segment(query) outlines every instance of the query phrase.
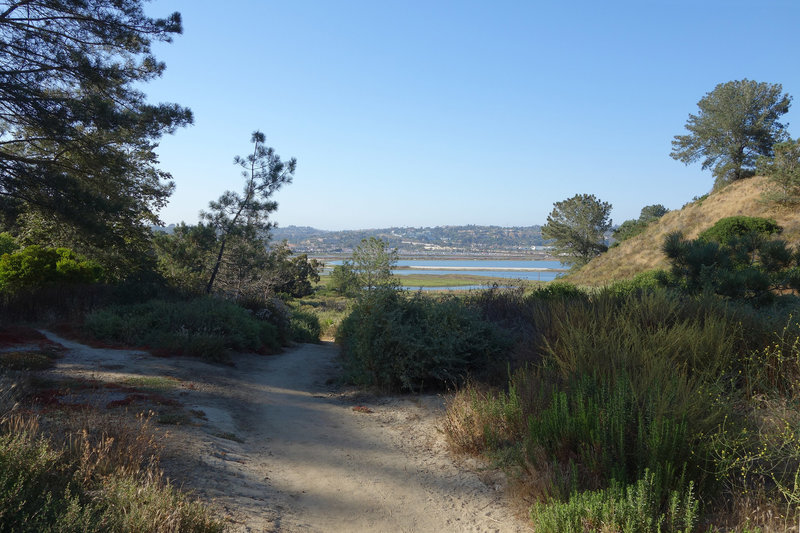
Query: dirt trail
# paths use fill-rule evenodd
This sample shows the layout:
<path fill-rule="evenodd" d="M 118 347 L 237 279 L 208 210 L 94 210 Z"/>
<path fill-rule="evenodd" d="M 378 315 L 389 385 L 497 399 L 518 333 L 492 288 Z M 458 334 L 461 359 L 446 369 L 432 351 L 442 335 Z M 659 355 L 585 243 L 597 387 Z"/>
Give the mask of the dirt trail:
<path fill-rule="evenodd" d="M 230 520 L 232 531 L 318 532 L 516 532 L 531 530 L 502 503 L 501 480 L 477 473 L 449 455 L 442 436 L 435 427 L 441 412 L 441 399 L 434 396 L 384 397 L 379 398 L 341 391 L 329 385 L 338 372 L 336 347 L 330 344 L 298 346 L 278 356 L 236 355 L 234 367 L 216 366 L 185 358 L 161 359 L 137 352 L 94 349 L 47 334 L 69 349 L 54 372 L 109 381 L 129 380 L 133 376 L 171 376 L 178 385 L 170 393 L 199 417 L 194 424 L 170 427 L 164 465 L 168 475 L 206 500 Z"/>

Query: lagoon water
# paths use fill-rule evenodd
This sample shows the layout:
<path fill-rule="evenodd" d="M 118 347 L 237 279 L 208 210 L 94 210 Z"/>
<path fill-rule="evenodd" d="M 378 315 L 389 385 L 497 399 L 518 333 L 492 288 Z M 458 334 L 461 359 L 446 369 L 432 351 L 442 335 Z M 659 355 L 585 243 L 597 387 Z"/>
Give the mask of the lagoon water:
<path fill-rule="evenodd" d="M 515 280 L 527 280 L 552 281 L 562 274 L 561 272 L 543 271 L 538 269 L 567 269 L 567 266 L 558 261 L 486 259 L 417 259 L 412 260 L 399 260 L 397 264 L 398 268 L 393 273 L 399 276 L 414 274 L 449 275 L 466 275 L 485 276 Z M 332 261 L 325 261 L 326 265 L 341 265 L 343 260 L 334 260 Z M 447 287 L 438 287 L 438 291 Z M 453 288 L 464 289 L 463 286 Z"/>

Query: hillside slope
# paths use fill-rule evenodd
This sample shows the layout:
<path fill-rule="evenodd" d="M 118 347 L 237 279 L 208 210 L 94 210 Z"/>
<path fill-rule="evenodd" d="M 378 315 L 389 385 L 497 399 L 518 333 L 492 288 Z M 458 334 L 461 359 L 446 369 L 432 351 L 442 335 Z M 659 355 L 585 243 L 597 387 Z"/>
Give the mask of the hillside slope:
<path fill-rule="evenodd" d="M 721 218 L 739 215 L 773 218 L 785 229 L 781 236 L 794 246 L 800 243 L 800 212 L 795 209 L 778 207 L 764 203 L 761 198 L 768 181 L 761 176 L 736 182 L 711 194 L 707 198 L 690 203 L 681 209 L 667 213 L 658 221 L 652 224 L 641 234 L 624 242 L 588 263 L 584 268 L 566 278 L 570 282 L 583 285 L 602 285 L 618 280 L 630 278 L 640 272 L 657 268 L 669 268 L 661 247 L 665 236 L 672 231 L 680 231 L 688 238 L 696 238 L 700 232 L 708 228 Z"/>

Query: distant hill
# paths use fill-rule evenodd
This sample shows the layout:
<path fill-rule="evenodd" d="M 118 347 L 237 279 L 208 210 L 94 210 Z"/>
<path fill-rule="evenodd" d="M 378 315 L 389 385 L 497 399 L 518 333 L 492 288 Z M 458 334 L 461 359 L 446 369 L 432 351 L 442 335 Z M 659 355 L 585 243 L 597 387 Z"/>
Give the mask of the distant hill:
<path fill-rule="evenodd" d="M 756 177 L 738 181 L 701 199 L 695 200 L 679 210 L 670 212 L 652 224 L 641 234 L 623 242 L 590 262 L 578 272 L 569 275 L 567 279 L 575 284 L 602 285 L 616 280 L 627 279 L 642 271 L 658 268 L 669 268 L 661 248 L 665 236 L 672 231 L 682 231 L 685 237 L 693 238 L 722 218 L 739 215 L 754 216 L 775 219 L 784 229 L 782 237 L 795 247 L 800 241 L 800 214 L 797 210 L 784 208 L 764 203 L 760 198 L 767 185 L 766 178 Z"/>
<path fill-rule="evenodd" d="M 373 237 L 385 239 L 390 246 L 398 249 L 401 254 L 459 254 L 482 253 L 529 254 L 533 252 L 542 253 L 543 242 L 541 234 L 541 226 L 515 227 L 483 226 L 469 225 L 465 226 L 405 227 L 343 231 L 328 231 L 305 227 L 290 226 L 273 228 L 272 233 L 273 240 L 287 240 L 292 248 L 301 252 L 324 254 L 350 253 L 365 238 Z"/>
<path fill-rule="evenodd" d="M 286 241 L 295 252 L 325 255 L 350 254 L 360 243 L 362 239 L 373 237 L 380 238 L 388 242 L 390 247 L 397 248 L 401 255 L 448 255 L 493 254 L 503 256 L 543 256 L 548 254 L 541 235 L 541 226 L 511 227 L 466 225 L 462 226 L 414 227 L 396 227 L 377 229 L 331 231 L 305 226 L 274 227 L 271 231 L 272 242 Z M 173 233 L 176 225 L 170 224 L 164 227 L 152 226 L 154 232 Z"/>

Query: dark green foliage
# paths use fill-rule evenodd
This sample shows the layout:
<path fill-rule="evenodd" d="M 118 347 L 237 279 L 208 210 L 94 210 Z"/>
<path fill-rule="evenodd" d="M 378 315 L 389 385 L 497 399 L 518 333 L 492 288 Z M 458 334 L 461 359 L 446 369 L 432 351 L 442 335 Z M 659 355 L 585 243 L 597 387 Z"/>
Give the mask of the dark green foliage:
<path fill-rule="evenodd" d="M 81 321 L 85 314 L 115 300 L 112 296 L 113 288 L 104 284 L 93 283 L 91 284 L 50 284 L 39 287 L 31 287 L 21 288 L 14 291 L 0 294 L 0 321 L 5 321 L 11 323 L 22 321 L 37 322 L 57 320 Z"/>
<path fill-rule="evenodd" d="M 342 265 L 351 267 L 358 281 L 359 288 L 368 291 L 387 288 L 396 288 L 397 283 L 393 275 L 392 270 L 396 265 L 398 258 L 398 253 L 396 249 L 389 249 L 387 242 L 381 239 L 371 237 L 361 241 L 360 245 L 354 250 L 351 261 Z"/>
<path fill-rule="evenodd" d="M 307 254 L 294 255 L 285 240 L 269 249 L 264 279 L 268 280 L 267 287 L 267 293 L 283 295 L 293 298 L 300 298 L 311 295 L 313 291 L 312 283 L 319 283 L 319 273 L 323 263 L 315 259 L 309 259 Z"/>
<path fill-rule="evenodd" d="M 272 225 L 268 220 L 268 215 L 277 209 L 277 203 L 269 198 L 283 185 L 291 183 L 296 167 L 296 158 L 283 162 L 273 148 L 264 146 L 265 136 L 261 131 L 254 131 L 250 139 L 254 146 L 253 153 L 245 157 L 236 156 L 234 163 L 242 169 L 242 175 L 245 179 L 245 185 L 241 194 L 228 190 L 216 201 L 209 202 L 209 211 L 201 212 L 201 216 L 215 232 L 218 237 L 218 241 L 205 289 L 206 293 L 211 293 L 218 273 L 226 256 L 226 247 L 231 239 L 238 237 L 240 246 L 250 244 L 264 248 L 268 239 L 268 232 Z"/>
<path fill-rule="evenodd" d="M 451 442 L 461 450 L 481 454 L 506 468 L 527 501 L 535 501 L 530 514 L 537 531 L 694 531 L 701 522 L 699 501 L 710 513 L 731 514 L 730 502 L 757 496 L 788 510 L 800 493 L 796 480 L 800 469 L 800 449 L 793 403 L 800 389 L 800 324 L 795 317 L 798 306 L 796 297 L 777 306 L 756 308 L 746 303 L 661 287 L 675 282 L 668 273 L 651 270 L 627 282 L 587 293 L 565 284 L 548 292 L 548 285 L 528 295 L 494 290 L 470 299 L 491 320 L 512 331 L 516 344 L 510 356 L 511 377 L 501 391 L 470 384 L 450 401 L 443 426 Z M 747 404 L 780 405 L 765 418 Z M 779 262 L 786 247 L 779 243 L 771 261 Z M 793 509 L 783 527 L 798 520 Z M 698 241 L 719 250 L 720 244 Z"/>
<path fill-rule="evenodd" d="M 17 250 L 19 246 L 14 238 L 10 234 L 6 233 L 0 233 L 0 256 L 7 253 L 11 253 Z"/>
<path fill-rule="evenodd" d="M 217 239 L 217 235 L 212 227 L 201 223 L 197 225 L 189 226 L 182 222 L 174 227 L 172 234 L 157 232 L 152 236 L 158 262 L 157 269 L 169 284 L 188 293 L 198 293 L 202 291 L 210 275 L 210 270 Z"/>
<path fill-rule="evenodd" d="M 185 301 L 170 302 L 156 300 L 141 304 L 112 306 L 87 315 L 84 326 L 95 338 L 117 342 L 132 346 L 147 346 L 173 353 L 195 356 L 214 361 L 228 361 L 228 350 L 272 353 L 280 349 L 278 328 L 271 323 L 254 318 L 248 311 L 232 303 L 215 298 L 208 297 Z"/>
<path fill-rule="evenodd" d="M 774 222 L 761 219 L 749 220 L 745 217 L 734 217 L 746 220 L 733 220 L 728 224 L 721 224 L 706 232 L 705 238 L 687 240 L 678 232 L 667 235 L 662 249 L 670 261 L 674 286 L 693 294 L 700 292 L 715 293 L 729 298 L 748 300 L 757 305 L 763 305 L 774 300 L 776 292 L 791 289 L 800 290 L 800 253 L 792 251 L 784 240 L 766 240 L 764 235 L 776 231 Z M 756 227 L 757 231 L 741 234 L 745 229 Z M 722 243 L 715 239 L 724 239 Z"/>
<path fill-rule="evenodd" d="M 613 232 L 613 236 L 617 243 L 631 238 L 643 232 L 650 223 L 660 218 L 670 210 L 659 204 L 655 204 L 643 207 L 640 213 L 640 217 L 636 220 L 626 220 Z"/>
<path fill-rule="evenodd" d="M 343 296 L 355 296 L 360 289 L 359 281 L 350 261 L 345 260 L 342 265 L 335 265 L 329 276 L 328 288 Z"/>
<path fill-rule="evenodd" d="M 293 341 L 307 343 L 318 343 L 320 338 L 321 328 L 319 318 L 312 312 L 299 309 L 293 309 L 290 318 L 290 334 Z"/>
<path fill-rule="evenodd" d="M 65 223 L 79 227 L 83 236 L 99 246 L 115 247 L 121 253 L 135 254 L 137 250 L 125 250 L 126 240 L 132 234 L 143 235 L 174 188 L 168 173 L 158 170 L 155 149 L 162 135 L 192 122 L 191 112 L 174 104 L 148 104 L 141 88 L 144 83 L 160 76 L 166 67 L 152 55 L 152 42 L 168 42 L 183 30 L 178 12 L 160 20 L 146 17 L 140 0 L 93 0 L 89 1 L 11 0 L 4 3 L 0 19 L 0 82 L 3 140 L 0 155 L 0 211 L 15 224 L 22 215 L 35 214 L 58 224 Z"/>
<path fill-rule="evenodd" d="M 543 410 L 530 416 L 524 444 L 530 461 L 544 454 L 544 461 L 551 462 L 567 457 L 574 457 L 574 461 L 583 471 L 582 477 L 604 486 L 613 481 L 631 483 L 649 471 L 656 477 L 651 497 L 656 501 L 664 501 L 672 489 L 682 484 L 682 478 L 687 468 L 694 479 L 702 477 L 700 458 L 691 455 L 692 438 L 686 412 L 678 401 L 666 406 L 664 398 L 687 391 L 685 383 L 663 383 L 650 385 L 644 389 L 627 374 L 625 369 L 620 369 L 616 377 L 600 379 L 594 376 L 571 374 L 565 384 L 557 387 L 550 402 Z"/>
<path fill-rule="evenodd" d="M 741 399 L 779 392 L 791 398 L 798 386 L 800 334 L 796 320 L 787 317 L 791 309 L 756 310 L 711 296 L 698 297 L 658 288 L 664 274 L 656 271 L 642 276 L 632 288 L 555 296 L 542 291 L 523 298 L 494 299 L 494 308 L 510 308 L 497 316 L 510 315 L 512 306 L 532 324 L 516 341 L 529 347 L 528 365 L 518 362 L 506 389 L 492 393 L 473 387 L 459 393 L 448 412 L 445 429 L 452 442 L 469 451 L 483 453 L 507 467 L 529 486 L 531 497 L 543 501 L 531 510 L 536 527 L 548 531 L 584 531 L 581 527 L 614 531 L 646 531 L 692 529 L 699 511 L 691 486 L 698 489 L 705 504 L 713 503 L 715 493 L 741 473 L 731 466 L 744 464 L 730 460 L 721 447 L 745 446 L 716 437 L 724 423 L 733 431 L 747 431 L 746 422 L 732 424 L 733 408 Z M 757 466 L 764 464 L 763 441 L 753 438 L 746 441 L 749 448 L 735 450 Z M 770 482 L 791 486 L 795 469 L 770 469 Z M 512 321 L 503 321 L 507 327 L 520 327 Z M 756 478 L 743 485 L 752 488 Z M 784 330 L 777 339 L 772 332 Z"/>
<path fill-rule="evenodd" d="M 782 228 L 778 225 L 774 219 L 767 219 L 758 217 L 742 216 L 725 217 L 719 220 L 711 227 L 699 234 L 699 238 L 708 241 L 713 241 L 725 245 L 736 239 L 752 235 L 754 234 L 759 237 L 767 237 L 771 235 L 782 233 Z"/>
<path fill-rule="evenodd" d="M 92 283 L 100 280 L 103 270 L 96 264 L 65 248 L 46 248 L 39 246 L 30 246 L 18 251 L 0 256 L 0 292 L 11 293 L 24 288 L 39 287 L 54 284 L 71 284 Z"/>
<path fill-rule="evenodd" d="M 151 241 L 151 232 L 148 224 L 115 226 L 113 235 L 93 234 L 69 224 L 65 224 L 55 216 L 33 212 L 25 212 L 17 218 L 13 227 L 20 246 L 37 245 L 54 248 L 63 247 L 69 248 L 99 264 L 103 268 L 105 280 L 115 283 L 136 281 L 151 276 L 156 266 Z"/>
<path fill-rule="evenodd" d="M 598 200 L 594 195 L 578 194 L 573 197 L 563 201 L 555 203 L 553 211 L 548 215 L 547 222 L 542 228 L 543 237 L 552 241 L 552 245 L 557 255 L 562 256 L 561 260 L 577 267 L 581 267 L 594 257 L 607 250 L 605 242 L 605 233 L 611 228 L 612 222 L 609 217 L 612 206 L 608 203 Z"/>
<path fill-rule="evenodd" d="M 575 285 L 568 282 L 558 281 L 553 281 L 546 284 L 541 285 L 535 288 L 531 294 L 529 299 L 536 300 L 546 300 L 583 299 L 587 296 L 586 292 Z"/>
<path fill-rule="evenodd" d="M 505 344 L 494 327 L 481 318 L 478 311 L 467 307 L 457 298 L 432 299 L 419 294 L 409 297 L 393 289 L 379 288 L 362 294 L 350 314 L 339 327 L 337 341 L 341 344 L 346 370 L 350 379 L 358 383 L 373 385 L 386 389 L 420 390 L 426 387 L 450 386 L 463 382 L 470 372 L 479 371 L 500 355 Z"/>
<path fill-rule="evenodd" d="M 702 160 L 702 169 L 711 168 L 715 179 L 715 185 L 719 186 L 754 174 L 756 162 L 759 156 L 772 156 L 774 144 L 786 139 L 785 125 L 779 122 L 780 117 L 789 111 L 791 96 L 782 93 L 781 85 L 753 81 L 745 79 L 720 84 L 698 102 L 699 115 L 690 114 L 686 126 L 689 134 L 674 136 L 671 157 L 687 164 Z"/>
<path fill-rule="evenodd" d="M 674 285 L 674 281 L 668 272 L 661 270 L 649 270 L 637 274 L 631 279 L 614 282 L 604 290 L 611 292 L 618 296 L 625 296 L 630 294 L 650 291 Z"/>
<path fill-rule="evenodd" d="M 800 203 L 800 138 L 796 141 L 789 141 L 778 143 L 773 146 L 774 156 L 770 158 L 765 156 L 760 157 L 757 164 L 757 172 L 768 177 L 770 184 L 770 190 L 764 192 L 764 196 L 766 200 L 778 203 L 785 206 L 793 206 Z"/>
<path fill-rule="evenodd" d="M 389 249 L 387 242 L 379 238 L 372 237 L 363 239 L 355 249 L 350 259 L 344 260 L 342 264 L 334 266 L 328 287 L 335 292 L 344 296 L 356 296 L 362 291 L 370 291 L 378 289 L 394 289 L 399 286 L 393 272 L 398 260 L 398 253 L 396 249 Z"/>
<path fill-rule="evenodd" d="M 320 262 L 304 254 L 294 255 L 285 241 L 269 246 L 264 239 L 246 239 L 246 233 L 229 237 L 225 247 L 227 251 L 215 278 L 215 286 L 228 297 L 240 300 L 263 300 L 274 295 L 297 298 L 309 295 L 313 292 L 312 283 L 319 281 Z M 171 234 L 157 232 L 153 239 L 158 259 L 158 269 L 170 285 L 188 294 L 198 294 L 204 291 L 213 270 L 221 239 L 212 226 L 201 223 L 192 227 L 182 223 L 176 226 Z"/>
<path fill-rule="evenodd" d="M 632 219 L 625 221 L 614 231 L 612 235 L 615 240 L 615 244 L 626 240 L 636 236 L 643 232 L 647 225 Z"/>
<path fill-rule="evenodd" d="M 641 209 L 640 214 L 639 221 L 647 223 L 660 218 L 670 211 L 666 207 L 661 204 L 654 204 L 646 206 Z"/>

